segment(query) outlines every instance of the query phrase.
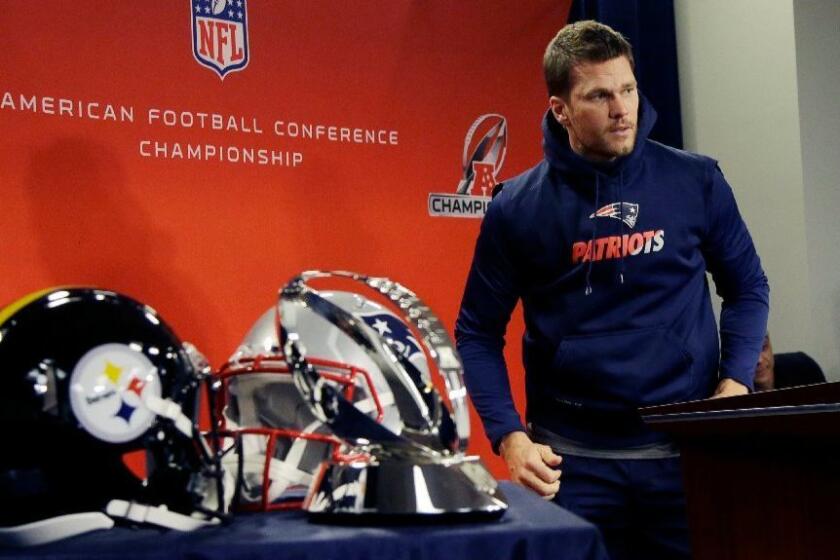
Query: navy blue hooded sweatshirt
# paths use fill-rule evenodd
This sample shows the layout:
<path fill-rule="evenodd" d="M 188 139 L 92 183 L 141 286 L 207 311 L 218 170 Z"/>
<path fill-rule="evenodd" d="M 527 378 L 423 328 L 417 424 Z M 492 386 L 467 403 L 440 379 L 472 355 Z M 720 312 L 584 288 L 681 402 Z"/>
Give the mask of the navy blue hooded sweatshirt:
<path fill-rule="evenodd" d="M 571 151 L 566 131 L 547 113 L 543 123 L 545 161 L 507 182 L 490 204 L 482 224 L 455 329 L 458 348 L 464 361 L 466 386 L 495 450 L 504 434 L 525 429 L 513 402 L 503 354 L 505 330 L 518 299 L 522 301 L 526 328 L 523 339 L 523 357 L 526 373 L 527 421 L 591 447 L 625 448 L 667 439 L 642 424 L 636 407 L 710 397 L 720 377 L 731 377 L 750 388 L 767 323 L 769 286 L 730 187 L 713 159 L 668 147 L 647 138 L 657 114 L 642 96 L 636 145 L 631 153 L 607 166 L 593 164 Z M 719 340 L 705 272 L 712 275 L 718 293 L 723 299 Z"/>

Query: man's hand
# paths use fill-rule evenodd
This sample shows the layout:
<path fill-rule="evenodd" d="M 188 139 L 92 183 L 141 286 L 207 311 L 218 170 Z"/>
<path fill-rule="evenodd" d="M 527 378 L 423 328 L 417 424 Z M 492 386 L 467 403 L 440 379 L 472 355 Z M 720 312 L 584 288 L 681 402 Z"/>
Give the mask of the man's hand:
<path fill-rule="evenodd" d="M 714 393 L 711 398 L 719 398 L 742 395 L 748 394 L 749 390 L 746 386 L 735 380 L 730 378 L 724 378 L 719 383 Z"/>
<path fill-rule="evenodd" d="M 562 458 L 554 453 L 549 446 L 533 443 L 525 432 L 511 432 L 503 438 L 499 448 L 502 456 L 508 467 L 513 482 L 523 485 L 531 489 L 547 500 L 553 499 L 559 489 L 561 472 L 553 468 L 561 464 Z"/>

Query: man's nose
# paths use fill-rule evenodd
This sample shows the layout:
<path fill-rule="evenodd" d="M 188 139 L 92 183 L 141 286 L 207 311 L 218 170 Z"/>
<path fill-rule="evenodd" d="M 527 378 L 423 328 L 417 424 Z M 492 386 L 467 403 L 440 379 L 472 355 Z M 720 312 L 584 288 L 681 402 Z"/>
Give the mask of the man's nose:
<path fill-rule="evenodd" d="M 610 105 L 610 116 L 614 118 L 620 118 L 624 116 L 628 113 L 628 108 L 626 100 L 620 95 L 617 95 L 612 98 Z"/>

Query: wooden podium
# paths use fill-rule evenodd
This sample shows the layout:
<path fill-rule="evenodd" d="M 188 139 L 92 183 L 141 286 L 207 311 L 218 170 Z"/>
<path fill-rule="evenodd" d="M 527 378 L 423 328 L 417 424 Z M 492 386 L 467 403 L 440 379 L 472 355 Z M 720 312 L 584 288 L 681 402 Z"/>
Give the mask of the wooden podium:
<path fill-rule="evenodd" d="M 824 383 L 728 398 L 688 402 L 640 409 L 643 419 L 653 428 L 671 434 L 680 445 L 693 553 L 695 560 L 777 559 L 800 560 L 840 558 L 840 383 Z"/>

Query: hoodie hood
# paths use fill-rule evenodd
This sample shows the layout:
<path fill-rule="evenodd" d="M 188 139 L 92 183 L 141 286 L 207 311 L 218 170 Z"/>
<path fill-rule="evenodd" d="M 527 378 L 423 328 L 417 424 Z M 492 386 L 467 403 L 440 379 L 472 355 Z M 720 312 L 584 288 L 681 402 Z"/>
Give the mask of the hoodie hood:
<path fill-rule="evenodd" d="M 645 144 L 657 118 L 656 111 L 643 94 L 639 93 L 639 113 L 637 121 L 637 135 L 633 151 L 626 156 L 618 158 L 614 163 L 607 165 L 599 164 L 590 161 L 575 153 L 571 148 L 566 130 L 553 118 L 550 109 L 546 113 L 542 121 L 543 141 L 543 148 L 546 160 L 552 167 L 567 175 L 578 176 L 590 176 L 598 174 L 614 175 L 627 172 L 636 162 L 640 161 Z"/>

